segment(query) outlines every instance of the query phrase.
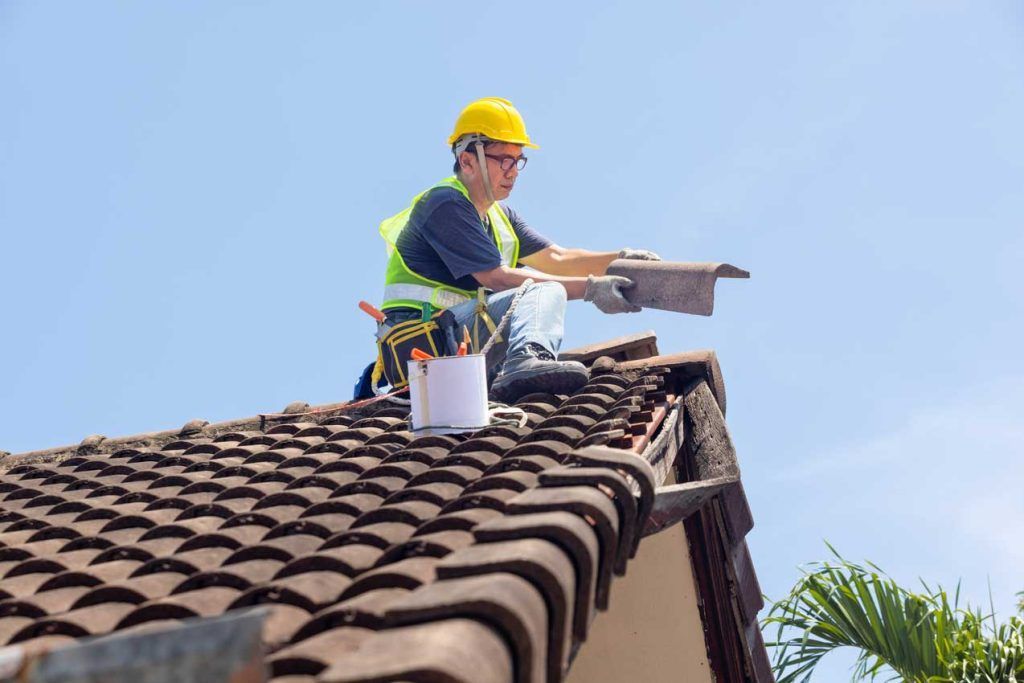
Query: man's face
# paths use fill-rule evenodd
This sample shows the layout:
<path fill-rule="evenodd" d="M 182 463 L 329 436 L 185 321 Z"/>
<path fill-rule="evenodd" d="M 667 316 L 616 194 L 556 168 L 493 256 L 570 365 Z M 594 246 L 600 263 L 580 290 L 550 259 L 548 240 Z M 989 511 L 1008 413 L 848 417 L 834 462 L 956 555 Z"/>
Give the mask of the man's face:
<path fill-rule="evenodd" d="M 510 164 L 511 168 L 507 171 L 502 171 L 502 163 L 508 156 L 516 160 L 523 155 L 522 146 L 510 143 L 488 143 L 484 149 L 492 195 L 496 201 L 504 200 L 509 196 L 513 188 L 519 172 L 515 163 Z M 475 170 L 477 158 L 475 151 L 470 154 L 473 161 L 472 165 Z M 505 161 L 505 165 L 509 165 L 509 161 Z"/>
<path fill-rule="evenodd" d="M 495 143 L 485 146 L 485 153 L 489 156 L 485 157 L 488 167 L 488 175 L 491 185 L 492 194 L 496 200 L 505 200 L 510 194 L 516 181 L 519 172 L 515 164 L 511 164 L 510 170 L 506 171 L 501 170 L 503 158 L 510 157 L 517 159 L 522 155 L 522 146 L 509 143 Z"/>

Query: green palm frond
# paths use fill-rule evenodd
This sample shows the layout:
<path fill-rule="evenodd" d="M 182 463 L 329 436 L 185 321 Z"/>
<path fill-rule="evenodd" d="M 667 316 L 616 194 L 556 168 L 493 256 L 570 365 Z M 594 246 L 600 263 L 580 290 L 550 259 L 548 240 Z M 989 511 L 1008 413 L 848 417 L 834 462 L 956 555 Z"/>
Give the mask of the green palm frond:
<path fill-rule="evenodd" d="M 824 656 L 840 648 L 851 647 L 858 651 L 852 680 L 872 680 L 881 675 L 909 683 L 1024 683 L 1024 620 L 1014 617 L 1000 627 L 993 615 L 959 608 L 959 584 L 952 601 L 941 587 L 933 589 L 922 582 L 924 593 L 915 593 L 900 586 L 875 565 L 862 566 L 845 560 L 829 545 L 836 561 L 812 564 L 785 598 L 774 603 L 763 625 L 776 627 L 774 666 L 778 683 L 801 683 L 809 681 L 814 670 Z"/>
<path fill-rule="evenodd" d="M 1012 616 L 1007 623 L 989 628 L 984 625 L 987 619 L 979 613 L 967 611 L 962 614 L 961 627 L 947 651 L 943 653 L 943 659 L 947 662 L 951 679 L 959 683 L 1024 683 L 1024 620 Z"/>
<path fill-rule="evenodd" d="M 807 681 L 816 666 L 826 654 L 843 647 L 850 647 L 860 650 L 854 670 L 854 679 L 875 678 L 889 668 L 905 681 L 923 682 L 943 680 L 946 668 L 939 659 L 935 643 L 948 623 L 935 617 L 942 603 L 931 596 L 914 594 L 902 588 L 875 567 L 870 569 L 845 560 L 836 553 L 837 563 L 823 562 L 811 566 L 786 598 L 774 604 L 765 623 L 777 626 L 775 666 L 779 683 Z"/>

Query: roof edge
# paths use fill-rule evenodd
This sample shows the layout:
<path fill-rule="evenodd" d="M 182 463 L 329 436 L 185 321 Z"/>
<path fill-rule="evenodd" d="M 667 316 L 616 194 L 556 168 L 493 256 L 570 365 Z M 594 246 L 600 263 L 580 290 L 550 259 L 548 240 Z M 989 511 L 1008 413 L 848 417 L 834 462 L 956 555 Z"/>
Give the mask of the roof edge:
<path fill-rule="evenodd" d="M 705 606 L 702 610 L 709 647 L 709 660 L 721 679 L 759 683 L 772 683 L 774 679 L 757 617 L 765 604 L 746 540 L 754 522 L 743 487 L 737 455 L 728 427 L 709 382 L 700 377 L 694 377 L 684 387 L 681 398 L 684 406 L 683 447 L 676 462 L 678 482 L 710 484 L 726 480 L 731 483 L 694 510 L 683 522 L 691 550 L 697 586 Z"/>
<path fill-rule="evenodd" d="M 621 361 L 615 364 L 615 371 L 645 370 L 655 367 L 665 367 L 677 382 L 677 386 L 681 389 L 693 381 L 702 379 L 706 381 L 724 417 L 726 410 L 726 395 L 724 379 L 716 352 L 710 349 L 704 349 L 665 355 L 656 355 L 642 359 Z"/>

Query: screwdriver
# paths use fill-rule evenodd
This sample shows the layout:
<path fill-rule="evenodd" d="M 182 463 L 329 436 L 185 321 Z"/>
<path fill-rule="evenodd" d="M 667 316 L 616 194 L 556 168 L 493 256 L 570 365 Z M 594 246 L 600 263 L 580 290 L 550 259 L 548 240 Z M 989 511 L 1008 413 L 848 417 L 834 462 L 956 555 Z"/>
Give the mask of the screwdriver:
<path fill-rule="evenodd" d="M 358 307 L 377 321 L 377 330 L 376 337 L 378 341 L 382 341 L 393 327 L 387 323 L 386 314 L 367 302 L 360 300 L 358 303 Z"/>
<path fill-rule="evenodd" d="M 386 317 L 384 313 L 369 303 L 362 300 L 358 302 L 358 307 L 376 320 L 381 323 L 385 322 Z"/>
<path fill-rule="evenodd" d="M 463 341 L 459 345 L 457 352 L 457 356 L 463 356 L 467 355 L 470 342 L 470 335 L 467 327 L 464 324 L 463 329 Z"/>

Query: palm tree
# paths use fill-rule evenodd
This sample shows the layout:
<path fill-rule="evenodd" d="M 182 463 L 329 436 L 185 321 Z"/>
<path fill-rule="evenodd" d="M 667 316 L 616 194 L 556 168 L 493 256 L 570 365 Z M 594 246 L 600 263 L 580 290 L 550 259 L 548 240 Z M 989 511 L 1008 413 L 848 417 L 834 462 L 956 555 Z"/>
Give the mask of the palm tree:
<path fill-rule="evenodd" d="M 900 586 L 875 565 L 861 566 L 845 560 L 830 546 L 836 561 L 816 563 L 801 577 L 787 597 L 775 602 L 763 626 L 777 626 L 775 643 L 775 670 L 779 683 L 808 682 L 816 666 L 826 654 L 843 647 L 859 649 L 852 680 L 872 680 L 880 674 L 895 674 L 894 679 L 912 683 L 1024 683 L 1024 622 L 1018 616 L 999 626 L 992 615 L 984 616 L 978 611 L 958 608 L 959 588 L 952 601 L 941 587 L 935 590 L 922 583 L 925 592 L 915 593 Z"/>

